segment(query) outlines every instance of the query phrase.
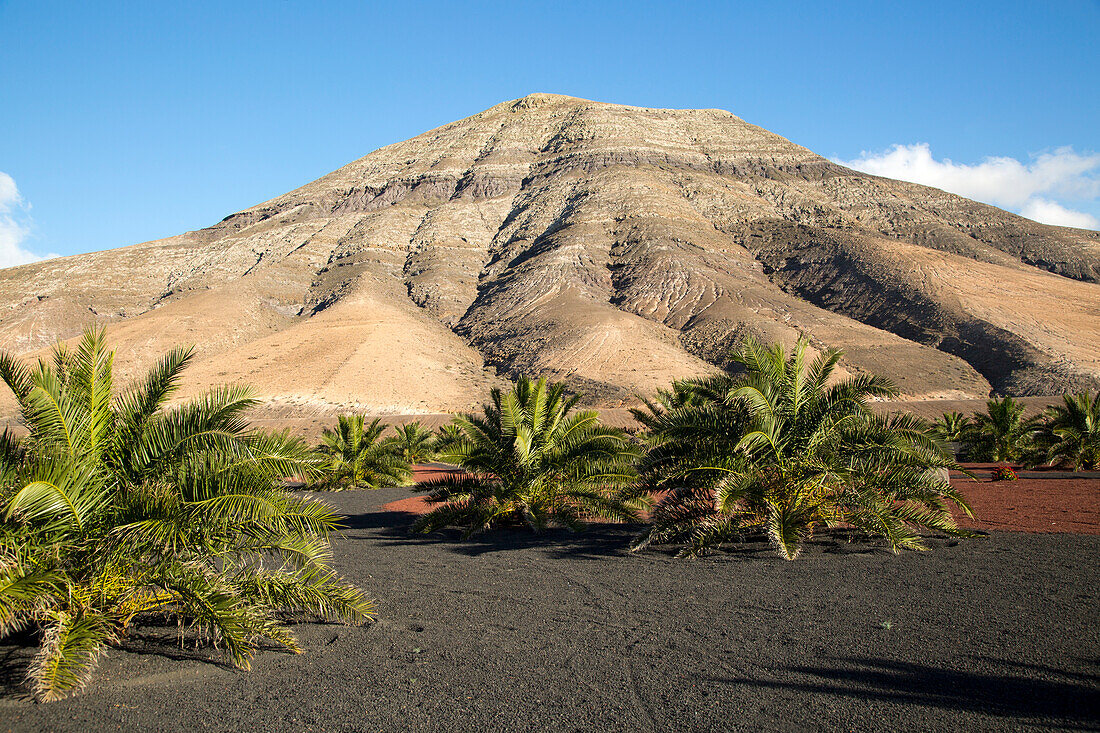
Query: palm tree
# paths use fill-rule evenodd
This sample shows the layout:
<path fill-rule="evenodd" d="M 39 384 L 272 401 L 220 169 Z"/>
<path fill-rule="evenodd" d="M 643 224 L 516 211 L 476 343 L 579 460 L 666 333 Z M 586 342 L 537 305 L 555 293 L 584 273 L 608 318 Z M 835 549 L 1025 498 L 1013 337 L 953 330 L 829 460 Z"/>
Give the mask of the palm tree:
<path fill-rule="evenodd" d="M 973 459 L 991 461 L 1020 461 L 1030 449 L 1041 419 L 1037 416 L 1024 419 L 1026 406 L 1010 397 L 987 400 L 987 413 L 974 413 L 971 427 L 965 434 L 970 448 L 969 453 Z"/>
<path fill-rule="evenodd" d="M 379 417 L 366 425 L 363 415 L 339 415 L 336 430 L 324 429 L 320 451 L 326 456 L 316 488 L 326 489 L 363 488 L 373 489 L 408 485 L 411 477 L 410 463 L 401 456 L 393 443 L 380 440 L 385 428 Z"/>
<path fill-rule="evenodd" d="M 429 532 L 451 526 L 464 528 L 464 538 L 500 525 L 524 525 L 537 532 L 556 525 L 579 530 L 585 517 L 596 516 L 635 521 L 637 511 L 612 497 L 613 489 L 631 484 L 636 475 L 631 463 L 639 452 L 623 431 L 602 426 L 595 411 L 574 411 L 578 397 L 566 398 L 563 384 L 521 377 L 507 394 L 494 388 L 481 416 L 464 415 L 455 419 L 463 437 L 442 451 L 440 459 L 467 469 L 467 475 L 451 476 L 420 485 L 417 490 L 428 493 L 427 502 L 436 507 L 413 524 L 415 532 Z"/>
<path fill-rule="evenodd" d="M 438 455 L 461 440 L 463 436 L 462 430 L 458 424 L 453 421 L 440 427 L 435 434 L 432 446 L 433 453 L 438 457 Z"/>
<path fill-rule="evenodd" d="M 53 701 L 87 685 L 104 648 L 122 641 L 133 623 L 154 614 L 192 621 L 199 635 L 223 647 L 233 664 L 246 669 L 259 639 L 266 639 L 296 652 L 301 650 L 279 614 L 298 611 L 360 623 L 373 615 L 372 606 L 359 589 L 342 581 L 333 570 L 329 535 L 339 520 L 324 504 L 292 495 L 283 488 L 282 477 L 316 471 L 313 454 L 299 439 L 250 431 L 242 414 L 256 403 L 242 387 L 222 387 L 172 409 L 164 408 L 193 352 L 189 349 L 172 350 L 140 383 L 118 394 L 113 387 L 113 353 L 107 349 L 104 330 L 88 329 L 75 352 L 58 346 L 51 362 L 28 367 L 7 353 L 0 353 L 0 376 L 16 397 L 28 436 L 17 443 L 7 433 L 0 443 L 0 503 L 0 636 L 28 627 L 41 629 L 41 646 L 28 675 L 38 699 Z"/>
<path fill-rule="evenodd" d="M 1051 465 L 1064 462 L 1072 464 L 1075 470 L 1095 470 L 1100 467 L 1100 392 L 1094 398 L 1088 390 L 1081 393 L 1063 395 L 1064 405 L 1048 407 L 1045 414 L 1046 419 L 1038 434 L 1038 443 L 1045 451 L 1044 460 Z"/>
<path fill-rule="evenodd" d="M 971 426 L 970 419 L 961 413 L 956 411 L 942 413 L 941 418 L 932 423 L 927 433 L 935 438 L 948 444 L 946 447 L 952 450 L 953 455 L 958 457 L 962 451 L 960 449 L 969 433 Z"/>
<path fill-rule="evenodd" d="M 648 528 L 633 542 L 634 551 L 653 543 L 680 544 L 680 556 L 697 556 L 718 549 L 724 543 L 762 533 L 783 558 L 794 560 L 817 529 L 843 526 L 885 538 L 894 551 L 923 548 L 917 527 L 960 533 L 946 503 L 952 502 L 970 514 L 967 504 L 951 487 L 943 470 L 957 465 L 938 442 L 926 435 L 926 423 L 911 415 L 876 416 L 867 407 L 868 399 L 894 395 L 892 383 L 878 376 L 859 376 L 836 382 L 831 378 L 842 353 L 828 349 L 807 365 L 807 341 L 800 339 L 789 355 L 778 345 L 767 348 L 749 339 L 733 358 L 747 370 L 743 377 L 722 376 L 699 381 L 679 382 L 634 414 L 650 433 L 650 446 L 640 464 L 641 480 L 636 491 L 657 498 Z"/>
<path fill-rule="evenodd" d="M 435 436 L 431 431 L 425 428 L 415 421 L 395 428 L 395 435 L 390 437 L 387 442 L 409 466 L 425 463 L 432 460 L 434 455 Z"/>
<path fill-rule="evenodd" d="M 933 424 L 931 429 L 932 433 L 944 441 L 957 443 L 962 441 L 971 423 L 969 418 L 957 411 L 943 413 L 942 417 Z"/>

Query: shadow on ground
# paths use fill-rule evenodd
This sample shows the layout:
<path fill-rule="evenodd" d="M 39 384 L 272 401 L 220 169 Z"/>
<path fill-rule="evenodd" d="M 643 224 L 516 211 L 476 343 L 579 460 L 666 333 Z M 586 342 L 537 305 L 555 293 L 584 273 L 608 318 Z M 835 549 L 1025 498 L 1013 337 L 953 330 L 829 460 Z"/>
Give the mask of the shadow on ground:
<path fill-rule="evenodd" d="M 384 545 L 443 546 L 460 555 L 476 556 L 488 553 L 535 549 L 543 551 L 554 557 L 601 557 L 627 555 L 630 540 L 636 531 L 635 527 L 619 524 L 592 524 L 586 530 L 576 532 L 556 528 L 537 534 L 524 529 L 497 529 L 463 540 L 461 530 L 449 529 L 428 534 L 413 534 L 409 530 L 419 515 L 407 512 L 385 511 L 349 516 L 342 521 L 348 530 L 379 530 L 374 537 L 381 537 Z"/>
<path fill-rule="evenodd" d="M 629 545 L 641 527 L 619 523 L 591 523 L 583 530 L 577 532 L 557 527 L 537 534 L 523 528 L 500 528 L 464 539 L 460 530 L 452 528 L 427 534 L 412 534 L 409 529 L 420 515 L 401 511 L 376 511 L 345 517 L 344 523 L 348 530 L 376 530 L 375 540 L 380 537 L 386 545 L 441 546 L 464 556 L 477 556 L 489 553 L 537 549 L 555 558 L 589 557 L 594 558 L 630 555 Z M 803 553 L 851 554 L 866 555 L 890 553 L 882 541 L 841 530 L 823 533 L 806 543 Z M 748 560 L 775 556 L 775 551 L 761 535 L 725 545 L 716 555 L 729 559 L 739 558 Z M 666 546 L 650 546 L 645 553 L 673 556 L 678 549 Z M 958 539 L 937 535 L 927 539 L 950 547 L 958 544 Z"/>
<path fill-rule="evenodd" d="M 1001 717 L 1024 718 L 1035 724 L 1038 718 L 1080 722 L 1082 728 L 1091 727 L 1100 717 L 1100 677 L 1096 674 L 1072 673 L 1040 665 L 1019 663 L 972 656 L 978 667 L 988 670 L 984 672 L 961 671 L 889 659 L 857 657 L 830 659 L 822 666 L 791 666 L 783 671 L 798 679 L 768 680 L 763 679 L 703 677 L 710 682 L 754 688 L 791 690 L 802 693 L 901 703 L 954 711 L 978 712 Z M 1100 661 L 1077 659 L 1078 663 L 1100 670 Z M 1029 672 L 1030 676 L 1019 676 L 1018 672 Z"/>

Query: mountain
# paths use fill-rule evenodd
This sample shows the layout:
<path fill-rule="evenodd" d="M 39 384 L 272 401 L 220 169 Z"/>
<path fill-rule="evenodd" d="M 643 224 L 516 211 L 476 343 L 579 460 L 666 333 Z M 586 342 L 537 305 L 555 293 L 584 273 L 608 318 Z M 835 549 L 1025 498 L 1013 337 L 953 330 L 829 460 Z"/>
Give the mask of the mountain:
<path fill-rule="evenodd" d="M 806 333 L 814 346 L 844 348 L 847 369 L 891 375 L 908 398 L 970 398 L 997 392 L 1043 394 L 1100 384 L 1100 233 L 1043 225 L 942 191 L 852 171 L 724 111 L 640 109 L 537 93 L 381 149 L 294 191 L 228 217 L 212 227 L 144 244 L 0 270 L 0 346 L 26 354 L 77 334 L 91 319 L 108 324 L 126 374 L 176 343 L 197 343 L 199 354 L 184 393 L 225 381 L 248 381 L 272 404 L 411 412 L 459 409 L 475 403 L 505 375 L 543 373 L 568 380 L 597 404 L 618 404 L 681 377 L 722 368 L 732 347 L 746 335 L 789 342 Z"/>

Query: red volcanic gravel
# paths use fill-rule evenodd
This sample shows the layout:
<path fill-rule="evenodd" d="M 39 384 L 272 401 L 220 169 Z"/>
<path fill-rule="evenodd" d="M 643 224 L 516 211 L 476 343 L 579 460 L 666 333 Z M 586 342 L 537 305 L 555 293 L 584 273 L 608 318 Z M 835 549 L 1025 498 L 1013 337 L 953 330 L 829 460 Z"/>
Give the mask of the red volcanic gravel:
<path fill-rule="evenodd" d="M 1064 478 L 1066 472 L 1060 472 L 1056 478 L 1043 476 L 1051 471 L 1022 471 L 1024 475 L 1016 481 L 993 482 L 988 479 L 989 471 L 995 464 L 967 464 L 980 478 L 975 481 L 961 474 L 952 474 L 952 483 L 969 502 L 975 516 L 974 521 L 958 513 L 959 524 L 968 529 L 1032 532 L 1060 532 L 1095 535 L 1100 534 L 1100 477 Z M 418 515 L 426 513 L 430 508 L 421 494 L 384 504 L 382 510 Z M 420 483 L 461 471 L 418 466 L 414 471 L 414 479 Z"/>
<path fill-rule="evenodd" d="M 423 495 L 417 495 L 385 504 L 381 508 L 383 511 L 396 512 L 418 515 L 427 513 L 431 508 L 427 504 Z"/>
<path fill-rule="evenodd" d="M 380 508 L 384 511 L 397 512 L 419 515 L 426 513 L 432 508 L 426 504 L 424 495 L 416 495 L 385 504 Z M 457 475 L 463 473 L 460 469 L 449 469 L 420 465 L 413 467 L 413 479 L 418 483 L 428 482 L 452 475 Z"/>
<path fill-rule="evenodd" d="M 952 483 L 969 502 L 975 516 L 975 521 L 959 515 L 960 525 L 972 529 L 1032 532 L 1059 532 L 1096 535 L 1100 533 L 1100 478 L 1094 473 L 1087 477 L 1067 478 L 1068 473 L 1060 473 L 1055 477 L 1044 476 L 1042 472 L 1022 471 L 1023 475 L 1015 481 L 989 481 L 988 476 L 992 464 L 967 466 L 980 477 L 977 482 L 962 475 L 952 475 Z"/>

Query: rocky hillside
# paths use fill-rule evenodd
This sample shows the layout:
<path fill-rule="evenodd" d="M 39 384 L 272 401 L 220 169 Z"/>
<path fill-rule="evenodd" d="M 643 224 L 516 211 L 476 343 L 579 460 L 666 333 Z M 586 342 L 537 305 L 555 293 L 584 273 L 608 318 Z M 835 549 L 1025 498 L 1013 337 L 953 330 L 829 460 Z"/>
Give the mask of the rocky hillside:
<path fill-rule="evenodd" d="M 536 93 L 377 151 L 316 181 L 203 229 L 160 241 L 0 270 L 0 345 L 25 354 L 74 335 L 91 320 L 109 323 L 124 372 L 179 342 L 196 343 L 201 351 L 186 391 L 221 381 L 248 381 L 273 403 L 412 412 L 456 409 L 475 403 L 502 375 L 543 373 L 567 379 L 600 404 L 616 404 L 681 377 L 719 368 L 744 335 L 789 342 L 805 332 L 817 347 L 843 347 L 849 370 L 890 374 L 909 398 L 967 398 L 998 391 L 1033 395 L 1100 383 L 1100 233 L 1043 225 L 934 189 L 854 172 L 721 110 L 649 110 Z"/>

